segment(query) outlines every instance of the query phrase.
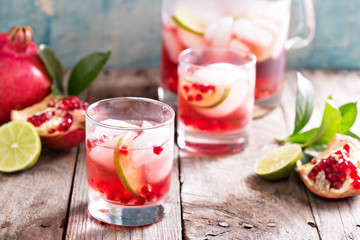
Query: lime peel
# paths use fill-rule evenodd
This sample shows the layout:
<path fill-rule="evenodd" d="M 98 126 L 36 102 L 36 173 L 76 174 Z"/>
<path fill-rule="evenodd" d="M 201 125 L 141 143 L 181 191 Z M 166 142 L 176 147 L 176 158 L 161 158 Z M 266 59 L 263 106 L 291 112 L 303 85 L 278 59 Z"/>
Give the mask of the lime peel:
<path fill-rule="evenodd" d="M 114 150 L 114 164 L 118 175 L 120 179 L 120 180 L 127 191 L 131 194 L 137 197 L 141 197 L 133 188 L 127 178 L 127 173 L 126 175 L 124 167 L 122 164 L 126 163 L 128 164 L 127 168 L 131 168 L 134 167 L 129 165 L 133 164 L 131 162 L 131 151 L 130 149 L 126 155 L 127 156 L 120 156 L 120 152 L 119 152 L 122 146 L 127 146 L 128 139 L 130 139 L 132 135 L 133 137 L 132 131 L 121 138 L 119 140 Z"/>
<path fill-rule="evenodd" d="M 12 121 L 5 124 L 0 127 L 0 171 L 3 172 L 15 172 L 27 169 L 33 166 L 37 161 L 40 155 L 41 151 L 41 143 L 40 138 L 35 127 L 29 122 L 20 120 Z"/>
<path fill-rule="evenodd" d="M 182 6 L 184 7 L 179 7 L 175 10 L 174 14 L 173 19 L 180 27 L 192 33 L 199 35 L 203 35 L 205 32 L 205 25 L 202 20 L 193 13 L 190 8 L 186 7 Z"/>
<path fill-rule="evenodd" d="M 294 171 L 295 167 L 296 161 L 301 159 L 302 154 L 302 150 L 299 144 L 291 144 L 289 145 L 284 145 L 272 150 L 261 159 L 256 162 L 255 167 L 255 173 L 259 176 L 265 179 L 270 180 L 278 180 L 287 177 Z"/>

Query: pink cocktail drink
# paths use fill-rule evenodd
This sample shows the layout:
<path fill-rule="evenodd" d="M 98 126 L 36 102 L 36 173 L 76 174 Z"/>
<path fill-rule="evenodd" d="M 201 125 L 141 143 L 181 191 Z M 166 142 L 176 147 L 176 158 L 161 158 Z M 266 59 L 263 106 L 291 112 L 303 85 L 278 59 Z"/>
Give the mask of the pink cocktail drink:
<path fill-rule="evenodd" d="M 178 76 L 176 70 L 178 63 L 178 55 L 183 49 L 194 47 L 227 47 L 237 50 L 247 51 L 256 55 L 257 59 L 256 73 L 255 102 L 260 108 L 270 109 L 279 103 L 281 91 L 284 87 L 286 59 L 286 52 L 291 44 L 288 44 L 288 36 L 291 0 L 279 0 L 275 1 L 267 0 L 225 0 L 221 1 L 215 0 L 164 0 L 162 14 L 162 50 L 161 73 L 161 88 L 159 88 L 159 96 L 161 100 L 167 101 L 166 97 L 177 93 Z M 298 37 L 292 43 L 302 38 Z"/>
<path fill-rule="evenodd" d="M 254 102 L 255 68 L 255 56 L 242 52 L 232 51 L 227 49 L 217 48 L 192 48 L 184 51 L 180 54 L 178 94 L 178 143 L 181 148 L 191 151 L 209 154 L 225 154 L 239 152 L 245 147 L 251 124 Z"/>
<path fill-rule="evenodd" d="M 87 139 L 87 165 L 88 185 L 93 193 L 107 201 L 129 206 L 150 204 L 163 198 L 169 192 L 171 180 L 172 154 L 172 143 L 171 132 L 166 130 L 162 130 L 155 133 L 148 132 L 141 132 L 122 133 L 108 137 L 104 135 L 99 138 L 91 139 Z M 124 123 L 118 122 L 120 126 L 132 126 L 136 129 L 136 125 L 125 122 Z M 161 138 L 154 140 L 156 134 L 163 134 Z M 151 139 L 151 145 L 146 144 Z M 147 126 L 152 126 L 147 121 Z M 143 126 L 143 123 L 137 125 Z"/>
<path fill-rule="evenodd" d="M 89 201 L 88 208 L 91 215 L 99 220 L 113 224 L 127 226 L 133 226 L 144 225 L 159 221 L 165 216 L 169 209 L 167 204 L 171 182 L 171 176 L 173 161 L 174 133 L 174 111 L 167 105 L 154 100 L 139 98 L 115 98 L 101 101 L 90 106 L 87 111 L 87 140 L 86 145 L 87 167 L 87 175 L 89 191 Z"/>

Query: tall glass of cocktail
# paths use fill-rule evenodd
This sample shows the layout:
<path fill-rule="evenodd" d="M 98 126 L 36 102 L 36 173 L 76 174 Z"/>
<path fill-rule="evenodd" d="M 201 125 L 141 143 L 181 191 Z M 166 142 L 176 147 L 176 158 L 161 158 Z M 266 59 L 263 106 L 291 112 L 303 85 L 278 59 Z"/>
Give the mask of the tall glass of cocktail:
<path fill-rule="evenodd" d="M 242 151 L 247 144 L 252 118 L 254 102 L 255 70 L 256 58 L 253 54 L 227 48 L 223 48 L 200 47 L 186 49 L 179 55 L 179 65 L 178 69 L 179 75 L 178 102 L 178 144 L 180 148 L 196 153 L 216 155 L 236 153 Z"/>
<path fill-rule="evenodd" d="M 161 72 L 161 83 L 158 91 L 160 100 L 174 104 L 175 95 L 177 91 L 178 74 L 177 74 L 178 54 L 183 50 L 190 47 L 208 46 L 219 47 L 228 47 L 251 52 L 257 56 L 255 98 L 255 117 L 261 116 L 278 105 L 284 84 L 285 76 L 286 54 L 288 50 L 305 46 L 312 40 L 315 28 L 315 20 L 312 0 L 302 0 L 305 16 L 300 23 L 304 31 L 299 31 L 297 35 L 288 39 L 291 0 L 168 0 L 164 0 L 162 12 L 162 49 Z"/>
<path fill-rule="evenodd" d="M 86 112 L 86 142 L 88 192 L 88 210 L 93 217 L 101 221 L 116 225 L 131 226 L 146 225 L 161 220 L 169 210 L 168 204 L 173 158 L 174 136 L 174 111 L 164 103 L 153 100 L 141 98 L 116 98 L 99 101 L 89 106 Z"/>

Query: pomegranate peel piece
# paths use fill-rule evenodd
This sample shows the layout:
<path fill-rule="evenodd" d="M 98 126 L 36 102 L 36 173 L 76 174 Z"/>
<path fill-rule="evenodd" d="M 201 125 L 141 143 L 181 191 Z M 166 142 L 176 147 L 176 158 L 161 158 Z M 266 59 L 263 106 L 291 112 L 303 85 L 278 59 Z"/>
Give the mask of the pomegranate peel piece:
<path fill-rule="evenodd" d="M 11 120 L 26 120 L 32 123 L 36 128 L 43 144 L 46 147 L 53 150 L 67 150 L 78 145 L 85 140 L 85 110 L 88 104 L 73 96 L 67 97 L 57 97 L 52 94 L 50 94 L 38 103 L 19 111 L 15 110 L 11 111 Z"/>
<path fill-rule="evenodd" d="M 310 162 L 303 165 L 301 161 L 297 161 L 297 169 L 302 180 L 308 189 L 315 194 L 325 198 L 334 199 L 343 198 L 353 196 L 360 194 L 360 178 L 359 174 L 360 170 L 360 141 L 349 136 L 338 134 L 336 134 L 328 145 L 326 150 Z"/>

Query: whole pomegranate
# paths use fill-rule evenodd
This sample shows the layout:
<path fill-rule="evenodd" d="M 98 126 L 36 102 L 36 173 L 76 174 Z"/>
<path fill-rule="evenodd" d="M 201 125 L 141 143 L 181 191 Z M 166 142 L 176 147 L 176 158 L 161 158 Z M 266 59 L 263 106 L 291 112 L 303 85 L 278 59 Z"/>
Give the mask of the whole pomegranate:
<path fill-rule="evenodd" d="M 301 178 L 305 185 L 314 193 L 320 196 L 333 199 L 349 197 L 360 194 L 360 141 L 349 136 L 338 134 L 336 134 L 329 144 L 326 150 L 317 157 L 312 160 L 312 162 L 302 165 L 300 161 L 297 162 L 297 168 Z"/>
<path fill-rule="evenodd" d="M 52 94 L 50 94 L 40 102 L 22 110 L 13 110 L 11 113 L 11 120 L 26 120 L 32 123 L 36 128 L 40 136 L 43 145 L 49 149 L 58 150 L 67 150 L 78 145 L 85 140 L 85 110 L 89 103 L 83 102 L 74 96 L 66 97 L 57 97 Z"/>
<path fill-rule="evenodd" d="M 31 27 L 27 26 L 23 27 L 17 26 L 11 29 L 8 33 L 0 33 L 0 124 L 4 123 L 10 120 L 10 112 L 14 109 L 22 109 L 40 101 L 50 93 L 51 83 L 51 79 L 38 53 L 36 44 L 33 41 L 33 33 Z"/>

